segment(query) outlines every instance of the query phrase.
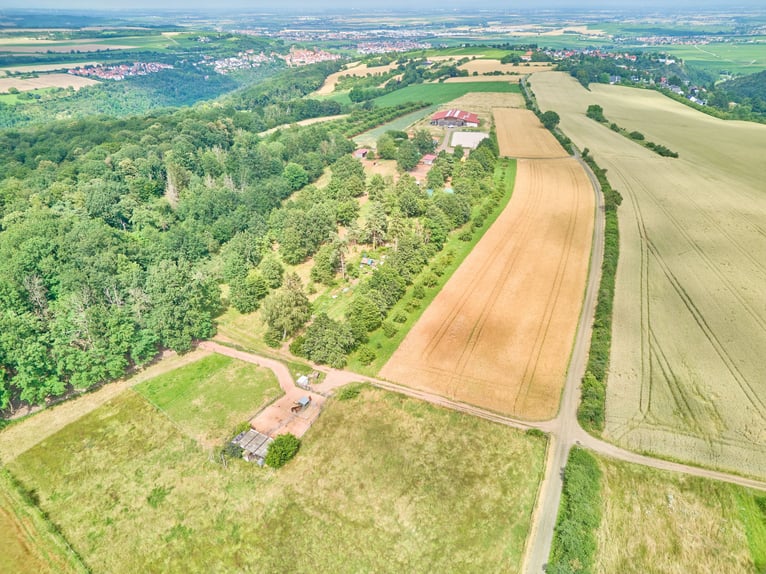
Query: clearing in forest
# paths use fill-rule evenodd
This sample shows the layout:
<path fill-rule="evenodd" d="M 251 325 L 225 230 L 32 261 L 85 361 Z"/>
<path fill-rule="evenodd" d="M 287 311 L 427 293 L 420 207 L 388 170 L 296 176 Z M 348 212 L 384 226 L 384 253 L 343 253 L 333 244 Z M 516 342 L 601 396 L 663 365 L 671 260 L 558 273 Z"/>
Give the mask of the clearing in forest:
<path fill-rule="evenodd" d="M 295 572 L 384 572 L 393 570 L 455 572 L 518 571 L 543 467 L 545 439 L 399 395 L 368 388 L 354 399 L 330 401 L 292 461 L 277 472 L 235 459 L 223 466 L 139 394 L 129 390 L 9 463 L 8 468 L 28 489 L 36 491 L 39 503 L 93 572 L 126 573 L 141 572 L 284 571 L 286 564 Z"/>
<path fill-rule="evenodd" d="M 341 76 L 348 76 L 359 77 L 381 75 L 398 66 L 395 62 L 384 66 L 367 67 L 367 64 L 358 64 L 358 63 L 350 66 L 346 69 L 330 74 L 320 88 L 314 92 L 314 95 L 328 95 L 334 92 L 337 83 Z"/>
<path fill-rule="evenodd" d="M 620 231 L 620 257 L 616 280 L 611 357 L 607 389 L 605 437 L 626 447 L 764 477 L 766 465 L 766 363 L 762 358 L 766 343 L 766 209 L 764 150 L 766 146 L 766 125 L 715 119 L 652 91 L 592 84 L 588 92 L 567 74 L 547 73 L 532 77 L 541 109 L 554 109 L 560 114 L 563 131 L 581 148 L 588 147 L 624 199 L 618 211 Z M 658 142 L 681 154 L 677 159 L 661 157 L 584 116 L 589 104 L 601 104 L 607 117 L 626 129 L 642 132 L 648 140 Z"/>
<path fill-rule="evenodd" d="M 519 160 L 512 200 L 421 317 L 380 373 L 385 378 L 492 410 L 530 419 L 547 419 L 556 414 L 580 311 L 589 261 L 594 215 L 594 196 L 591 183 L 579 163 L 542 137 L 535 137 L 540 126 L 525 118 L 514 123 L 502 120 L 517 117 L 502 111 L 497 122 L 498 136 L 507 142 L 505 149 L 522 149 L 531 156 L 552 155 L 552 160 Z M 505 132 L 510 124 L 519 127 L 512 135 Z M 511 141 L 515 138 L 525 142 L 524 146 Z"/>

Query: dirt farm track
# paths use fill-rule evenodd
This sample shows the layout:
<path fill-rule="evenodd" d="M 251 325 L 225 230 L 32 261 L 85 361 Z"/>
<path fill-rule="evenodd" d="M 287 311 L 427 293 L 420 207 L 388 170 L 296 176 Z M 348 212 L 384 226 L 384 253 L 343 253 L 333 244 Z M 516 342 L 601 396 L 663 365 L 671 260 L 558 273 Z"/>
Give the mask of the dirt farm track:
<path fill-rule="evenodd" d="M 435 299 L 381 372 L 381 376 L 394 381 L 499 412 L 534 420 L 551 419 L 556 413 L 582 301 L 593 229 L 594 203 L 591 183 L 577 161 L 568 157 L 551 136 L 552 143 L 542 137 L 530 140 L 540 142 L 529 155 L 553 155 L 552 159 L 519 159 L 513 196 L 507 207 Z M 502 134 L 506 124 L 498 120 L 498 134 Z M 529 128 L 536 130 L 540 126 L 528 121 Z M 516 132 L 518 138 L 526 138 L 525 132 Z M 509 116 L 504 110 L 495 118 Z M 526 110 L 510 110 L 516 112 L 526 116 Z"/>

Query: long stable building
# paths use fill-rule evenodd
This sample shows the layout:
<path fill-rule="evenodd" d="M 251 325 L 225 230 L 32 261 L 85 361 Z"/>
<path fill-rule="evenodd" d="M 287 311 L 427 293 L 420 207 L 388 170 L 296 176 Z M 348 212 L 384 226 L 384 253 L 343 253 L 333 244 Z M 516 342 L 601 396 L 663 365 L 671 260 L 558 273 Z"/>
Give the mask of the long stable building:
<path fill-rule="evenodd" d="M 478 127 L 479 123 L 479 119 L 477 114 L 455 109 L 450 109 L 437 112 L 432 116 L 431 121 L 432 125 L 460 127 Z"/>

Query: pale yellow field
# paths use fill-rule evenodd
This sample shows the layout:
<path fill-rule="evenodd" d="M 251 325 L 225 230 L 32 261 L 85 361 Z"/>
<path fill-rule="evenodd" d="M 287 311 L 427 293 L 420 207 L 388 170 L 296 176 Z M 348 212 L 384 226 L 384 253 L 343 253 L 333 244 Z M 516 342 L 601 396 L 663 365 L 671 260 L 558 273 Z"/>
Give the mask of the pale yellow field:
<path fill-rule="evenodd" d="M 347 69 L 336 72 L 330 75 L 326 78 L 324 83 L 319 89 L 314 92 L 315 95 L 327 95 L 333 92 L 338 81 L 341 76 L 353 76 L 360 77 L 370 75 L 380 75 L 389 71 L 397 67 L 397 64 L 392 63 L 387 65 L 368 68 L 366 64 L 360 64 L 352 65 Z"/>
<path fill-rule="evenodd" d="M 556 414 L 581 305 L 590 251 L 594 212 L 592 186 L 580 165 L 572 157 L 542 160 L 519 160 L 516 181 L 510 203 L 440 292 L 381 371 L 381 377 L 496 411 L 530 419 L 548 419 Z"/>
<path fill-rule="evenodd" d="M 100 62 L 90 61 L 86 62 L 70 63 L 46 64 L 36 64 L 24 66 L 16 66 L 3 68 L 4 71 L 14 73 L 48 72 L 49 71 L 71 69 L 79 67 L 93 66 L 100 65 Z"/>
<path fill-rule="evenodd" d="M 532 111 L 524 109 L 498 107 L 493 109 L 493 113 L 497 131 L 500 156 L 523 158 L 542 158 L 567 157 L 567 153 L 549 131 L 544 128 Z"/>
<path fill-rule="evenodd" d="M 92 79 L 63 73 L 52 73 L 43 75 L 37 78 L 24 79 L 16 78 L 0 78 L 0 93 L 7 93 L 10 87 L 14 87 L 21 91 L 26 91 L 43 88 L 56 87 L 71 87 L 79 89 L 85 86 L 94 85 L 100 83 Z"/>
<path fill-rule="evenodd" d="M 605 437 L 627 447 L 766 477 L 766 304 L 766 161 L 766 126 L 742 122 L 726 122 L 703 114 L 654 92 L 593 84 L 589 93 L 567 74 L 547 73 L 532 76 L 532 83 L 542 109 L 555 109 L 561 116 L 561 127 L 581 149 L 587 146 L 624 198 L 619 214 L 621 244 L 614 308 L 613 345 L 607 393 L 607 419 Z M 681 154 L 677 160 L 661 157 L 583 116 L 588 104 L 600 103 L 607 118 Z"/>
<path fill-rule="evenodd" d="M 538 71 L 545 71 L 551 69 L 550 65 L 546 63 L 529 63 L 528 65 L 518 64 L 502 64 L 498 59 L 475 59 L 460 65 L 459 69 L 467 70 L 471 75 L 476 71 L 479 75 L 498 71 L 505 73 L 512 72 L 510 73 L 526 74 Z"/>
<path fill-rule="evenodd" d="M 673 474 L 601 458 L 602 520 L 597 533 L 598 548 L 594 572 L 598 574 L 688 574 L 755 573 L 744 526 L 739 515 L 739 502 L 734 486 Z"/>

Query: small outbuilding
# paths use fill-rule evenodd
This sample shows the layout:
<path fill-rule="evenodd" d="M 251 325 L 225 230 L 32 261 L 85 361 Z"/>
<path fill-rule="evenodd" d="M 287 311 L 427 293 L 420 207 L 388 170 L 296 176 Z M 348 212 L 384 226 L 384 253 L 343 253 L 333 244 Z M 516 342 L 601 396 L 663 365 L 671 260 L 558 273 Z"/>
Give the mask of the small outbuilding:
<path fill-rule="evenodd" d="M 434 154 L 426 154 L 421 158 L 421 162 L 425 165 L 432 165 L 433 163 L 437 158 L 438 157 Z"/>
<path fill-rule="evenodd" d="M 264 465 L 266 455 L 268 451 L 269 445 L 273 442 L 272 438 L 253 429 L 250 429 L 245 432 L 239 434 L 232 440 L 232 444 L 239 446 L 243 451 L 243 459 L 249 462 L 255 461 L 260 466 Z"/>
<path fill-rule="evenodd" d="M 366 148 L 359 148 L 353 152 L 353 157 L 357 159 L 365 159 L 370 150 Z"/>

